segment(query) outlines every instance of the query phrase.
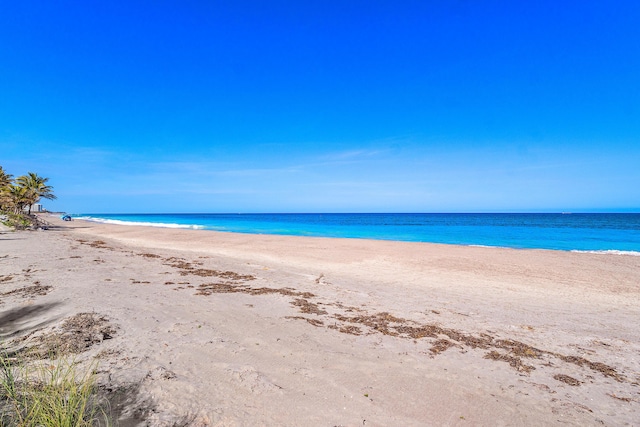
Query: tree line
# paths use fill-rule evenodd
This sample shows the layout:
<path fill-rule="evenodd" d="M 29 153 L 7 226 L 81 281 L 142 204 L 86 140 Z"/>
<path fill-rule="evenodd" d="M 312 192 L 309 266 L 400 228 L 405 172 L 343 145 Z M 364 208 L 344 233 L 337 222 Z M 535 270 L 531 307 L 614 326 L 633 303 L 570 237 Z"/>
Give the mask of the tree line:
<path fill-rule="evenodd" d="M 53 192 L 53 187 L 47 184 L 49 179 L 42 177 L 35 173 L 29 172 L 25 175 L 19 176 L 14 179 L 12 174 L 8 174 L 0 165 L 0 212 L 13 213 L 17 215 L 23 213 L 26 208 L 30 216 L 32 206 L 37 203 L 41 199 L 47 199 L 52 200 L 57 198 Z"/>

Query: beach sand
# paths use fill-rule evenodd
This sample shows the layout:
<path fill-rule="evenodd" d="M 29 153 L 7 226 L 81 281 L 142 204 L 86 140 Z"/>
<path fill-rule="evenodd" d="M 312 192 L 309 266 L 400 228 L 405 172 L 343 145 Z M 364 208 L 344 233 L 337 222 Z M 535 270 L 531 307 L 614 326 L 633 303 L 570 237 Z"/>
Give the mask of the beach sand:
<path fill-rule="evenodd" d="M 0 232 L 0 338 L 6 348 L 40 347 L 49 335 L 69 344 L 81 361 L 98 357 L 101 388 L 112 395 L 112 412 L 120 414 L 122 425 L 271 426 L 363 426 L 640 425 L 640 257 L 537 250 L 520 250 L 399 242 L 241 234 L 110 225 L 43 217 L 53 224 L 48 231 Z"/>

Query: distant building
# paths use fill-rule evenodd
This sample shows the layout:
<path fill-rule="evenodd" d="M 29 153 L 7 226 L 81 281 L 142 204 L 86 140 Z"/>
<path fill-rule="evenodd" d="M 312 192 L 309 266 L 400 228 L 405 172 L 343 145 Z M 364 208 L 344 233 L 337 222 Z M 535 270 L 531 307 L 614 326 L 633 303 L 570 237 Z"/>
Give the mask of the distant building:
<path fill-rule="evenodd" d="M 44 210 L 43 205 L 41 204 L 34 204 L 32 205 L 31 206 L 31 211 L 32 213 L 37 212 L 43 212 Z M 28 205 L 23 208 L 24 211 L 28 211 L 29 210 L 29 206 Z"/>

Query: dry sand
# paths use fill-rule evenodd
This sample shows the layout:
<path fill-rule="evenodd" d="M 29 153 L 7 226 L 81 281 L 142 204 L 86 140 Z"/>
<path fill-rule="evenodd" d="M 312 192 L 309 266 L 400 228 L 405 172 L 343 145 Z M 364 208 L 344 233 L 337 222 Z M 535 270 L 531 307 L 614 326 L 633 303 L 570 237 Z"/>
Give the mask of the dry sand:
<path fill-rule="evenodd" d="M 108 225 L 78 221 L 63 223 L 55 218 L 46 218 L 54 225 L 46 231 L 0 233 L 0 338 L 6 348 L 41 348 L 52 335 L 83 359 L 98 357 L 101 388 L 111 394 L 113 411 L 121 416 L 122 425 L 319 426 L 640 425 L 640 257 L 537 250 L 513 250 L 414 243 L 239 234 Z"/>

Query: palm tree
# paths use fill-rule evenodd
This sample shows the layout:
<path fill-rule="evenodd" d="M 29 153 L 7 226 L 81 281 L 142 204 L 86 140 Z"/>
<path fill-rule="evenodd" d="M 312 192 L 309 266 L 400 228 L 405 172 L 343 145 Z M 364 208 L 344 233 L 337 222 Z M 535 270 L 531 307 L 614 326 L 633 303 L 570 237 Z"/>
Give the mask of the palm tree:
<path fill-rule="evenodd" d="M 4 210 L 6 205 L 10 200 L 8 195 L 6 193 L 7 188 L 13 181 L 13 176 L 5 172 L 1 165 L 0 167 L 0 212 Z"/>
<path fill-rule="evenodd" d="M 13 176 L 5 172 L 2 166 L 0 166 L 0 189 L 12 183 L 13 179 L 12 181 Z"/>
<path fill-rule="evenodd" d="M 48 182 L 48 178 L 43 178 L 32 172 L 28 172 L 28 174 L 21 176 L 16 179 L 17 186 L 24 188 L 26 192 L 25 194 L 27 203 L 22 206 L 28 206 L 28 214 L 31 214 L 31 209 L 32 205 L 38 202 L 42 198 L 53 200 L 57 198 L 53 193 L 53 187 L 46 184 Z"/>
<path fill-rule="evenodd" d="M 11 206 L 13 206 L 15 214 L 19 214 L 29 203 L 31 198 L 27 189 L 18 185 L 10 184 L 2 189 L 2 193 L 4 197 L 8 200 Z"/>

